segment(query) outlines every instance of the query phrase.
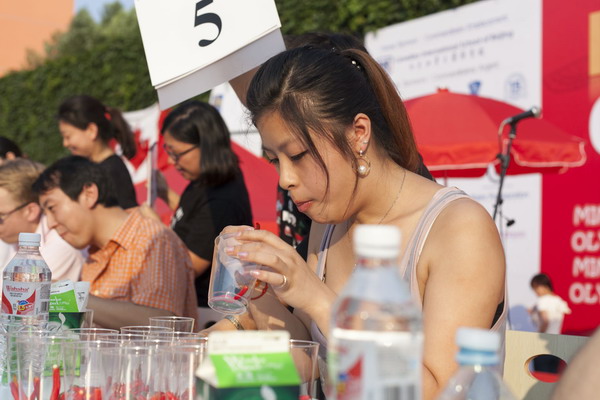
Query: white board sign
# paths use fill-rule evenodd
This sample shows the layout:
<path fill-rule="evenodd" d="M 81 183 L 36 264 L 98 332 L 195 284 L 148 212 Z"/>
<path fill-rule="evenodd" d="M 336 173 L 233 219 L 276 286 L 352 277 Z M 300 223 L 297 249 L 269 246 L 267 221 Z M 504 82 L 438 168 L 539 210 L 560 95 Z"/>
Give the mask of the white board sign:
<path fill-rule="evenodd" d="M 157 89 L 161 108 L 165 108 L 204 92 L 257 66 L 285 48 L 280 30 L 280 23 L 274 0 L 176 0 L 135 0 L 135 6 L 152 83 Z"/>

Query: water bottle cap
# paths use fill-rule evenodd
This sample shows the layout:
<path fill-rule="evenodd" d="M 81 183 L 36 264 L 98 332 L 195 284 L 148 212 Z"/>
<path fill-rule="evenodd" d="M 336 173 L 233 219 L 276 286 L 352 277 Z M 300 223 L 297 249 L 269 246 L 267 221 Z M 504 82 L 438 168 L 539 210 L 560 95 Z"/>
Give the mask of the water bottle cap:
<path fill-rule="evenodd" d="M 400 252 L 401 236 L 400 229 L 395 226 L 389 225 L 358 225 L 355 230 L 354 235 L 354 248 L 357 255 L 366 257 L 389 258 L 398 257 Z"/>
<path fill-rule="evenodd" d="M 41 239 L 41 235 L 37 233 L 19 233 L 19 245 L 30 246 L 39 246 L 40 244 Z"/>
<path fill-rule="evenodd" d="M 457 355 L 457 361 L 461 364 L 472 364 L 495 365 L 500 361 L 497 353 L 500 347 L 500 337 L 499 333 L 483 329 L 462 327 L 457 330 L 456 339 L 456 344 L 460 349 Z"/>

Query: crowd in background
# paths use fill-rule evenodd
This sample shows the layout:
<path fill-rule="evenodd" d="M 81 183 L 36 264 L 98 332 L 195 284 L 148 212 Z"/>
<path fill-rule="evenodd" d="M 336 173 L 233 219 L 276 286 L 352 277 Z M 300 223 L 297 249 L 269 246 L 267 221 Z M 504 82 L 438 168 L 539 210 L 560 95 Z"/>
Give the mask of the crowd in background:
<path fill-rule="evenodd" d="M 53 281 L 82 279 L 91 283 L 89 306 L 93 311 L 96 325 L 111 328 L 145 323 L 152 315 L 198 316 L 198 305 L 207 307 L 207 295 L 214 240 L 226 225 L 252 225 L 252 216 L 248 194 L 237 157 L 231 149 L 229 131 L 217 110 L 205 103 L 192 101 L 171 112 L 162 127 L 166 152 L 170 161 L 189 183 L 181 197 L 167 187 L 164 178 L 159 176 L 160 188 L 159 193 L 174 211 L 171 226 L 165 226 L 149 206 L 139 206 L 132 180 L 122 157 L 132 158 L 136 151 L 134 136 L 119 109 L 106 106 L 98 99 L 85 95 L 77 95 L 65 100 L 58 108 L 57 123 L 63 145 L 72 155 L 59 160 L 47 167 L 27 158 L 16 143 L 4 137 L 0 138 L 0 260 L 5 266 L 16 252 L 19 232 L 36 232 L 41 234 L 40 252 L 52 271 Z"/>

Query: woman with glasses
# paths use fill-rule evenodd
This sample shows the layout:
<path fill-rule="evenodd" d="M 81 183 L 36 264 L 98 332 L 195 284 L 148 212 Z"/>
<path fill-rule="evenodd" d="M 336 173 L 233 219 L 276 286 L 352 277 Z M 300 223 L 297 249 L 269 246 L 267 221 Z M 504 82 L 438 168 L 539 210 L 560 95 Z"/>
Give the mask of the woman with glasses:
<path fill-rule="evenodd" d="M 252 215 L 248 194 L 237 157 L 231 148 L 229 132 L 225 123 L 217 110 L 209 104 L 196 101 L 191 101 L 175 109 L 166 117 L 161 131 L 164 141 L 164 148 L 171 162 L 182 176 L 190 182 L 180 197 L 172 190 L 163 185 L 163 190 L 159 189 L 158 194 L 175 212 L 170 225 L 187 246 L 196 275 L 196 289 L 199 307 L 207 307 L 207 297 L 210 275 L 210 270 L 215 238 L 227 225 L 252 225 Z"/>
<path fill-rule="evenodd" d="M 59 128 L 63 141 L 63 146 L 69 150 L 72 154 L 84 157 L 101 165 L 109 174 L 112 179 L 113 193 L 122 209 L 128 209 L 137 206 L 136 193 L 128 170 L 123 161 L 115 152 L 109 143 L 114 140 L 120 145 L 123 155 L 129 159 L 133 158 L 137 152 L 133 133 L 119 110 L 115 108 L 105 106 L 102 102 L 90 96 L 84 95 L 78 95 L 69 98 L 60 105 L 58 111 Z"/>

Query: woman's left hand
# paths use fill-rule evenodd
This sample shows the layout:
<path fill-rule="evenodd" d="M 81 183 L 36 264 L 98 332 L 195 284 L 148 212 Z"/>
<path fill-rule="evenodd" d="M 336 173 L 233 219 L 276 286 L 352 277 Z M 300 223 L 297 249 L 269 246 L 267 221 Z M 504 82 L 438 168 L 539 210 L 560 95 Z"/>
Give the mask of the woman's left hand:
<path fill-rule="evenodd" d="M 306 311 L 314 305 L 320 287 L 325 292 L 327 288 L 310 268 L 294 248 L 272 233 L 265 230 L 245 230 L 239 232 L 237 239 L 244 243 L 231 249 L 230 254 L 240 259 L 258 264 L 258 269 L 249 272 L 258 279 L 267 283 L 272 287 L 279 298 L 287 304 L 295 308 Z"/>

